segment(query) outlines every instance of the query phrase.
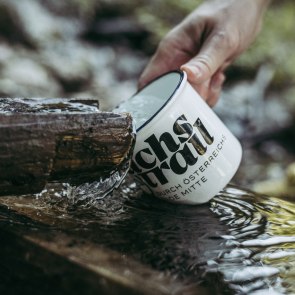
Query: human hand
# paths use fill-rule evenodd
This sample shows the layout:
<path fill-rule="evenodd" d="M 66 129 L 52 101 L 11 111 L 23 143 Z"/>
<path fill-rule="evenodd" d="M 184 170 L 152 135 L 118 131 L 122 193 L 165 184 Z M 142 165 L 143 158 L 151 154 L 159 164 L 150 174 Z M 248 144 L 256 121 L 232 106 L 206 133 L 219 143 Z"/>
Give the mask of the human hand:
<path fill-rule="evenodd" d="M 180 68 L 186 72 L 190 83 L 207 102 L 211 106 L 215 105 L 220 94 L 222 85 L 225 79 L 224 71 L 233 61 L 238 56 L 251 44 L 260 30 L 263 14 L 268 4 L 269 0 L 211 0 L 205 2 L 201 5 L 166 35 L 160 43 L 157 50 L 140 77 L 139 82 L 139 89 L 151 80 L 168 71 Z"/>

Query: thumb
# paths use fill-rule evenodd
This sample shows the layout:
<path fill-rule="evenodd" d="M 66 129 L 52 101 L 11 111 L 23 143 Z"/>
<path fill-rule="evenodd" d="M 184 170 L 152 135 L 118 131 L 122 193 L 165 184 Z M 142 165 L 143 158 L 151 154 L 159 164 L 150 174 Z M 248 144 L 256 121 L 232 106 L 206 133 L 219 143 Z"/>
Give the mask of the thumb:
<path fill-rule="evenodd" d="M 229 43 L 225 37 L 225 33 L 216 33 L 208 39 L 201 49 L 198 54 L 186 63 L 181 66 L 181 70 L 185 71 L 188 76 L 188 80 L 193 84 L 200 84 L 206 81 L 212 77 L 217 70 L 227 63 L 230 53 L 230 48 Z"/>

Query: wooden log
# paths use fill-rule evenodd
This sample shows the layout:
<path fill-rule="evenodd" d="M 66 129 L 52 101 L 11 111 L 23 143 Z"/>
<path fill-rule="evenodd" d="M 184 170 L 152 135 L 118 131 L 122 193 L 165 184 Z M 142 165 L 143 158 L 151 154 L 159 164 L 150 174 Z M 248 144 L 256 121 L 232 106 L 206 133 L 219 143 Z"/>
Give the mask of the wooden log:
<path fill-rule="evenodd" d="M 164 202 L 158 202 L 156 207 L 163 211 L 161 226 L 165 226 L 168 230 L 159 229 L 159 217 L 154 211 L 142 210 L 129 205 L 127 199 L 121 203 L 127 211 L 129 218 L 123 217 L 119 213 L 117 222 L 107 222 L 108 215 L 101 215 L 88 210 L 73 215 L 63 216 L 64 209 L 56 207 L 44 206 L 42 199 L 31 196 L 21 197 L 11 196 L 0 198 L 0 294 L 95 294 L 118 294 L 167 295 L 171 294 L 180 295 L 189 295 L 196 294 L 201 295 L 218 294 L 206 286 L 202 287 L 196 277 L 190 278 L 184 267 L 180 268 L 181 272 L 176 275 L 171 271 L 171 265 L 167 264 L 160 270 L 155 267 L 153 261 L 162 260 L 169 250 L 178 249 L 171 255 L 178 255 L 179 259 L 174 262 L 180 265 L 190 252 L 202 256 L 202 249 L 216 253 L 221 240 L 212 238 L 220 229 L 217 219 L 211 214 L 209 207 L 199 206 L 197 210 L 197 217 L 203 222 L 197 222 L 205 240 L 213 246 L 204 248 L 198 234 L 191 235 L 180 232 L 188 225 L 192 224 L 191 216 L 184 212 L 181 218 L 177 218 L 178 206 L 167 215 L 162 207 Z M 174 248 L 171 242 L 171 224 L 175 224 L 174 233 L 188 239 L 182 243 L 187 246 Z M 192 214 L 196 214 L 196 210 L 191 207 L 183 210 L 191 210 Z M 161 240 L 154 237 L 161 231 Z M 142 253 L 149 253 L 147 262 Z M 117 201 L 125 199 L 116 194 Z M 163 240 L 166 246 L 163 254 Z M 131 250 L 126 252 L 126 247 Z M 203 227 L 204 221 L 207 226 Z"/>
<path fill-rule="evenodd" d="M 130 114 L 117 114 L 105 112 L 80 112 L 76 110 L 71 112 L 50 112 L 47 107 L 45 113 L 34 107 L 34 111 L 27 110 L 19 112 L 24 107 L 23 103 L 16 111 L 3 111 L 0 116 L 0 195 L 33 193 L 41 191 L 47 181 L 64 181 L 77 184 L 87 181 L 97 180 L 102 176 L 107 174 L 124 163 L 129 157 L 134 140 L 132 121 Z M 58 109 L 62 109 L 59 104 Z"/>

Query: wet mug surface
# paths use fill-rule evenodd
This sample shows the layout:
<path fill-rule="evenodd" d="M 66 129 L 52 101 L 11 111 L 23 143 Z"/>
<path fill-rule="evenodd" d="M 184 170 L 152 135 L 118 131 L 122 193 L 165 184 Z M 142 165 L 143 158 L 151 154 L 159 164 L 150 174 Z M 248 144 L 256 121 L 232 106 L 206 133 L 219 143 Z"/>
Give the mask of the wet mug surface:
<path fill-rule="evenodd" d="M 228 184 L 238 168 L 241 160 L 242 150 L 239 142 L 187 81 L 186 73 L 181 71 L 174 71 L 157 78 L 134 95 L 130 100 L 144 100 L 143 111 L 147 116 L 143 118 L 132 113 L 137 123 L 137 134 L 132 163 L 132 169 L 139 178 L 149 192 L 160 198 L 176 203 L 191 204 L 200 204 L 208 201 Z"/>

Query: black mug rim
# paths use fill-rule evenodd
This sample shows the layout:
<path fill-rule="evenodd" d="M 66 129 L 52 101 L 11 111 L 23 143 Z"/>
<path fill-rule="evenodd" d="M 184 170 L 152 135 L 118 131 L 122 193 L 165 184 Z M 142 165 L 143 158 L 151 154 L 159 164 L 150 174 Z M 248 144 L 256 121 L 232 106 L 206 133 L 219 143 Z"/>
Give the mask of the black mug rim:
<path fill-rule="evenodd" d="M 167 75 L 171 74 L 172 73 L 177 73 L 181 76 L 180 77 L 179 81 L 175 88 L 171 94 L 161 107 L 147 120 L 140 126 L 137 129 L 136 127 L 136 132 L 138 132 L 156 117 L 156 115 L 162 111 L 162 110 L 169 102 L 174 96 L 174 95 L 181 85 L 184 78 L 184 72 L 180 70 L 174 70 L 165 73 L 159 76 L 152 80 L 143 87 L 136 92 L 130 99 L 137 95 L 156 81 L 162 78 Z"/>

